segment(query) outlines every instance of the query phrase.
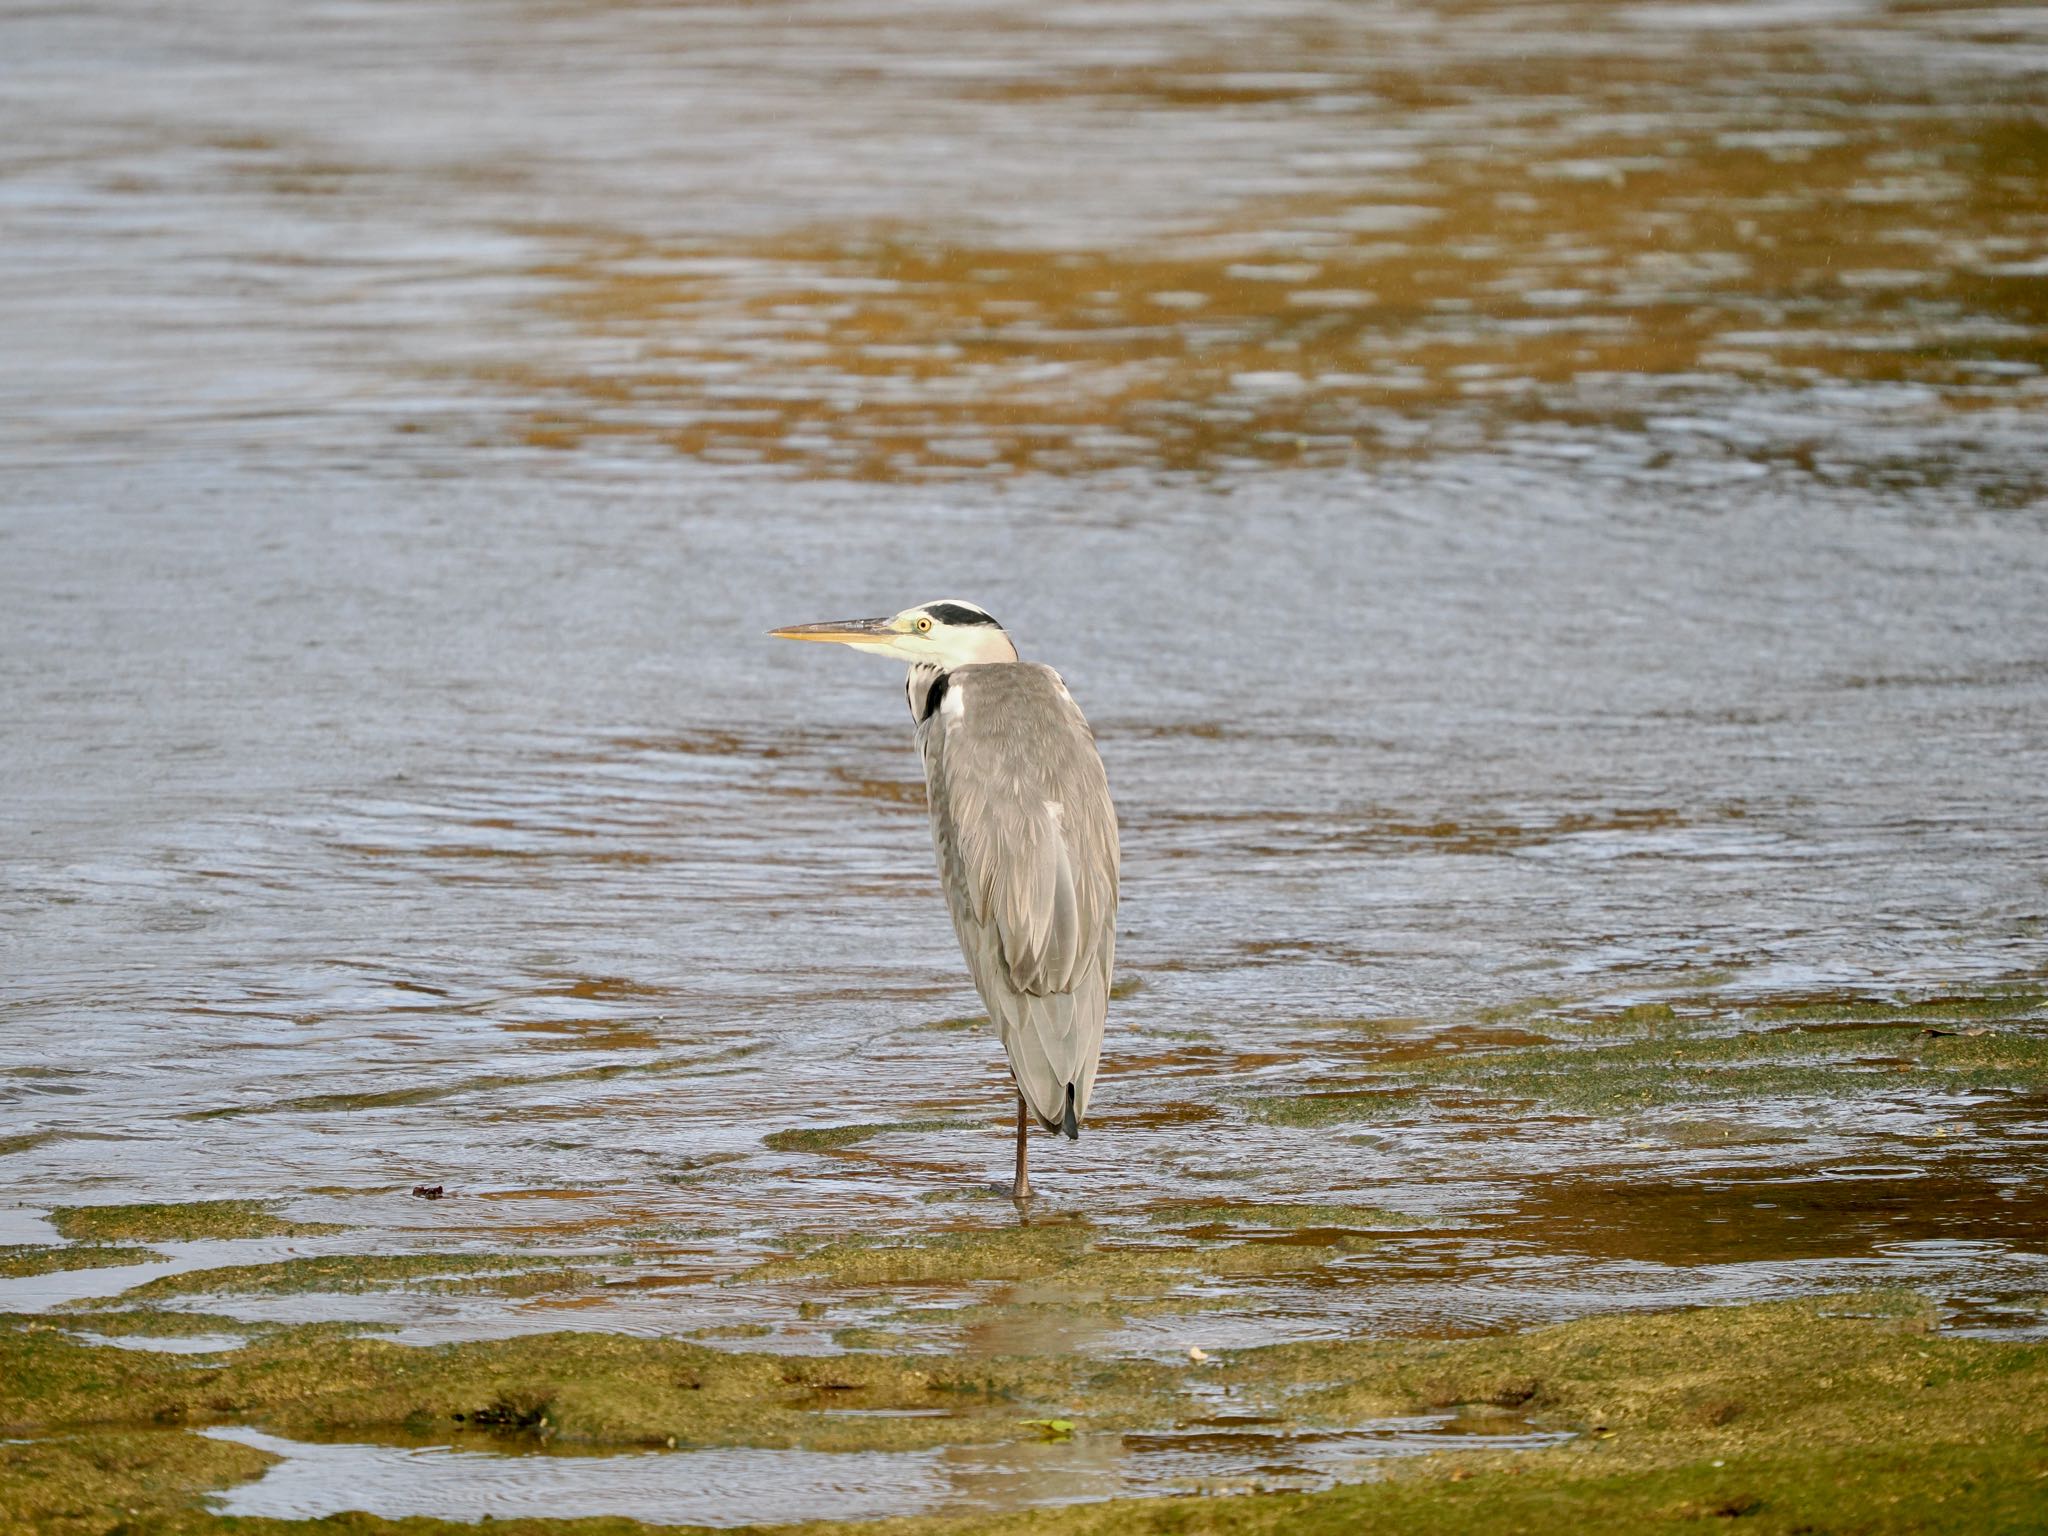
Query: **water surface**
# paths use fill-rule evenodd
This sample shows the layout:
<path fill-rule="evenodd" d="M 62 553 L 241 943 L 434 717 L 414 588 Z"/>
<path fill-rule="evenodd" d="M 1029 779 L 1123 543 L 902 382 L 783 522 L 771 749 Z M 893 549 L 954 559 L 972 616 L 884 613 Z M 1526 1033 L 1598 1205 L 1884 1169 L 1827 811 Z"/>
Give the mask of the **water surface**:
<path fill-rule="evenodd" d="M 57 1205 L 256 1196 L 349 1229 L 336 1237 L 161 1245 L 166 1265 L 0 1280 L 0 1307 L 50 1307 L 183 1271 L 325 1253 L 537 1249 L 601 1278 L 565 1295 L 251 1294 L 180 1302 L 249 1319 L 382 1321 L 413 1342 L 554 1328 L 771 1330 L 734 1348 L 1094 1349 L 1159 1354 L 1363 1331 L 1454 1332 L 1894 1281 L 1932 1289 L 1961 1327 L 2038 1328 L 2048 1234 L 2026 1191 L 2042 1155 L 2039 1104 L 2005 1086 L 1783 1095 L 1586 1116 L 1481 1094 L 1332 1126 L 1274 1120 L 1258 1101 L 1376 1084 L 1387 1062 L 1504 1049 L 1662 1002 L 1712 1034 L 1769 1004 L 2038 990 L 2048 963 L 2048 544 L 2043 523 L 2048 31 L 2036 11 L 1928 4 L 809 5 L 127 4 L 21 11 L 0 22 L 0 782 L 0 1165 L 22 1242 Z M 1078 1323 L 999 1283 L 869 1288 L 750 1275 L 789 1236 L 1001 1225 L 1007 1084 L 943 919 L 894 670 L 763 640 L 764 629 L 957 593 L 984 603 L 1065 676 L 1096 724 L 1124 824 L 1123 970 L 1091 1134 L 1040 1155 L 1041 1211 L 1128 1237 L 1188 1201 L 1344 1200 L 1406 1217 L 1372 1249 L 1188 1285 L 1200 1309 Z M 916 1125 L 821 1153 L 770 1135 L 883 1121 Z"/>

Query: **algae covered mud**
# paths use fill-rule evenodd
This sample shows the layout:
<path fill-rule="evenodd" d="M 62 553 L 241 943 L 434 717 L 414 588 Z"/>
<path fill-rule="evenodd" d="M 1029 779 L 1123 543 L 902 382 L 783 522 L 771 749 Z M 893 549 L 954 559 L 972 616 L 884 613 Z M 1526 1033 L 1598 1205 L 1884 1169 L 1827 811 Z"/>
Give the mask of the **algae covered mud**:
<path fill-rule="evenodd" d="M 379 1519 L 905 1520 L 979 1529 L 1500 1529 L 1733 1518 L 1762 1529 L 2038 1529 L 2048 1497 L 2048 1120 L 2048 309 L 2048 30 L 2035 10 L 1915 3 L 976 6 L 119 3 L 0 17 L 0 859 L 0 1519 L 38 1530 L 274 1528 L 356 1507 Z M 1029 1213 L 1000 1200 L 1007 1088 L 946 929 L 893 677 L 768 645 L 771 624 L 957 593 L 982 601 L 1066 676 L 1097 725 L 1126 828 L 1123 971 L 1095 1122 L 1046 1156 Z"/>

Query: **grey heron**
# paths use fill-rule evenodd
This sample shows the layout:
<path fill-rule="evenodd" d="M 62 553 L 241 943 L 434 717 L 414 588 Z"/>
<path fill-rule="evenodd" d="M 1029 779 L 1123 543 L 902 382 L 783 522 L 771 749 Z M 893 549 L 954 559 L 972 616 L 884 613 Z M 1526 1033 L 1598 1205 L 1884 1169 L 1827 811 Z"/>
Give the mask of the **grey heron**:
<path fill-rule="evenodd" d="M 1022 662 L 1007 632 L 978 604 L 940 599 L 884 618 L 795 625 L 771 631 L 774 637 L 840 644 L 907 663 L 906 695 L 926 776 L 932 833 L 948 907 L 973 980 L 1005 1049 L 1017 1091 L 1014 1198 L 1028 1198 L 1027 1137 L 1030 1119 L 1075 1139 L 1087 1111 L 1097 1070 L 1113 966 L 1120 855 L 1115 812 L 1091 729 L 1057 672 L 1042 664 Z"/>

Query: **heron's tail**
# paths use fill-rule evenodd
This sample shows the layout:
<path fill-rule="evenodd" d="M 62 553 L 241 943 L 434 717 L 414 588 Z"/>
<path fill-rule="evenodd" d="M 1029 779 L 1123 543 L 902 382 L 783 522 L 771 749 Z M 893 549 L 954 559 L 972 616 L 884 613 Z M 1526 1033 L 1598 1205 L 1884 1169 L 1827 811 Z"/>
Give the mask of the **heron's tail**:
<path fill-rule="evenodd" d="M 983 996 L 997 1025 L 1019 1091 L 1025 1098 L 1033 1117 L 1048 1130 L 1075 1136 L 1086 1115 L 1100 1047 L 1104 990 L 1091 976 L 1090 994 L 1029 994 L 994 988 Z"/>

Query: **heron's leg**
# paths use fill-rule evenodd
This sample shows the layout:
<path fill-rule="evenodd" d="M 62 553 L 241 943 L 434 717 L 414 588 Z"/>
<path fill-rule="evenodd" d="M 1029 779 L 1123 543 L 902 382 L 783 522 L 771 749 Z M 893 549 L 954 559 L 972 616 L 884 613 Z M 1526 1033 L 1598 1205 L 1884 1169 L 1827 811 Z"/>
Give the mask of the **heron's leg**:
<path fill-rule="evenodd" d="M 1020 1200 L 1030 1198 L 1032 1194 L 1027 1173 L 1027 1147 L 1028 1117 L 1026 1101 L 1020 1092 L 1017 1102 L 1015 1176 L 1012 1193 L 1013 1199 Z"/>

